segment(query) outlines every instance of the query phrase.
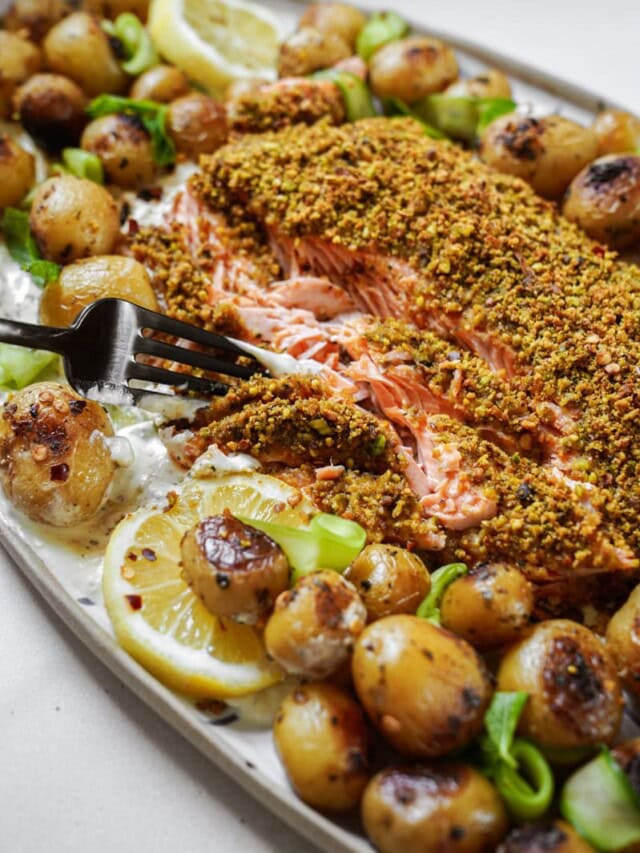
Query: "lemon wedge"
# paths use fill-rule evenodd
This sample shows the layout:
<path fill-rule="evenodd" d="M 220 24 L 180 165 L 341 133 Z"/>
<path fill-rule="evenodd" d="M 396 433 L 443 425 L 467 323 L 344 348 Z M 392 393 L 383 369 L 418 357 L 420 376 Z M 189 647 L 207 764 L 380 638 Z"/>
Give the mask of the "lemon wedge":
<path fill-rule="evenodd" d="M 196 697 L 225 698 L 246 695 L 273 685 L 283 678 L 282 670 L 267 657 L 260 633 L 251 627 L 212 615 L 204 606 L 181 577 L 180 544 L 183 534 L 201 518 L 222 513 L 227 507 L 233 514 L 293 526 L 305 526 L 315 510 L 296 488 L 265 474 L 215 474 L 205 479 L 188 479 L 176 500 L 165 510 L 143 509 L 125 518 L 113 531 L 105 554 L 103 584 L 105 605 L 118 640 L 124 649 L 161 681 L 179 692 Z"/>
<path fill-rule="evenodd" d="M 253 77 L 274 79 L 280 43 L 284 33 L 276 16 L 262 6 L 245 0 L 152 0 L 149 13 L 148 27 L 156 47 L 163 56 L 182 70 L 194 81 L 202 85 L 213 94 L 221 95 L 232 80 Z"/>

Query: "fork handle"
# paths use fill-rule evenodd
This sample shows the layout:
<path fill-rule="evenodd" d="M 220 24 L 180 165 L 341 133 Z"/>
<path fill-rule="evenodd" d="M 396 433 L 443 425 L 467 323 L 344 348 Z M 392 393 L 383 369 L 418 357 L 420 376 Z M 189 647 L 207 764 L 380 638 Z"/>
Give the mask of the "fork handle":
<path fill-rule="evenodd" d="M 9 320 L 0 318 L 0 342 L 8 343 L 30 348 L 48 351 L 63 355 L 66 349 L 65 345 L 69 336 L 69 330 L 64 328 L 51 327 Z"/>

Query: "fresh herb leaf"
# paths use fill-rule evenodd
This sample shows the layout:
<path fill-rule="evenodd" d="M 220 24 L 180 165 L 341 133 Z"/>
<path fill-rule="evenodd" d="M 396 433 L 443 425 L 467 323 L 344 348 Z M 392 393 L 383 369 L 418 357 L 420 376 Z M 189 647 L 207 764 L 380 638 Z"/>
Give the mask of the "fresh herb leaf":
<path fill-rule="evenodd" d="M 357 36 L 356 45 L 357 52 L 366 62 L 378 49 L 391 42 L 400 39 L 409 32 L 409 25 L 401 16 L 394 12 L 378 12 L 371 15 L 366 23 Z"/>
<path fill-rule="evenodd" d="M 353 122 L 366 118 L 373 117 L 377 115 L 370 90 L 364 81 L 354 74 L 336 69 L 326 69 L 312 74 L 313 79 L 320 79 L 329 80 L 338 86 L 343 98 L 347 120 Z"/>
<path fill-rule="evenodd" d="M 150 100 L 138 100 L 116 95 L 104 94 L 94 99 L 85 110 L 92 119 L 115 113 L 134 115 L 138 117 L 149 134 L 152 142 L 154 160 L 160 166 L 167 166 L 174 163 L 176 155 L 175 147 L 167 131 L 167 122 L 168 106 Z"/>
<path fill-rule="evenodd" d="M 441 620 L 440 613 L 440 602 L 445 591 L 451 583 L 468 572 L 467 566 L 462 563 L 454 563 L 443 566 L 431 574 L 431 590 L 419 606 L 416 612 L 417 617 L 426 619 L 436 625 L 440 625 Z"/>
<path fill-rule="evenodd" d="M 30 349 L 0 342 L 0 385 L 6 389 L 18 390 L 32 383 L 57 357 L 54 353 Z"/>
<path fill-rule="evenodd" d="M 512 744 L 518 722 L 528 698 L 528 693 L 523 691 L 513 692 L 507 692 L 497 691 L 494 695 L 490 706 L 485 715 L 484 722 L 488 737 L 494 747 L 499 758 L 514 769 L 518 765 L 511 753 Z"/>
<path fill-rule="evenodd" d="M 6 208 L 2 217 L 1 226 L 8 251 L 13 260 L 17 262 L 23 270 L 30 273 L 35 283 L 41 287 L 50 281 L 58 279 L 60 268 L 57 264 L 42 259 L 29 225 L 29 214 L 25 211 L 14 208 Z"/>
<path fill-rule="evenodd" d="M 137 76 L 149 69 L 159 64 L 159 57 L 151 38 L 143 24 L 137 16 L 129 12 L 123 12 L 113 21 L 102 21 L 102 28 L 111 36 L 117 38 L 122 45 L 126 58 L 120 64 L 125 72 L 133 76 Z"/>

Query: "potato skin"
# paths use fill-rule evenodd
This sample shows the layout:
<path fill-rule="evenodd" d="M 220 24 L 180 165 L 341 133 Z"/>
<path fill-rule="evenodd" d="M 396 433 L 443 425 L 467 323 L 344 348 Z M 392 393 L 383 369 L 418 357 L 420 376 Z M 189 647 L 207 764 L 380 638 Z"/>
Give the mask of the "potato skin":
<path fill-rule="evenodd" d="M 498 853 L 594 853 L 593 848 L 575 831 L 571 825 L 561 820 L 554 821 L 514 828 L 498 848 Z"/>
<path fill-rule="evenodd" d="M 640 697 L 640 585 L 634 588 L 625 604 L 613 615 L 606 629 L 606 635 L 607 647 L 616 665 L 618 673 L 623 682 L 625 687 L 637 701 Z"/>
<path fill-rule="evenodd" d="M 168 103 L 177 98 L 188 93 L 190 89 L 189 82 L 184 72 L 174 66 L 165 65 L 161 64 L 151 68 L 139 76 L 134 82 L 128 96 L 134 99 L 152 100 L 161 103 Z"/>
<path fill-rule="evenodd" d="M 94 97 L 102 93 L 122 93 L 127 87 L 129 78 L 121 68 L 114 54 L 107 36 L 100 26 L 99 20 L 86 12 L 75 12 L 58 22 L 49 32 L 43 42 L 44 55 L 48 66 L 52 71 L 68 77 L 75 81 L 89 96 Z"/>
<path fill-rule="evenodd" d="M 516 640 L 528 624 L 534 608 L 534 597 L 531 585 L 518 570 L 502 563 L 476 565 L 468 574 L 457 579 L 446 590 L 441 601 L 441 622 L 444 627 L 459 635 L 479 649 L 493 648 Z"/>
<path fill-rule="evenodd" d="M 400 547 L 382 544 L 371 544 L 364 548 L 345 573 L 345 577 L 356 587 L 367 609 L 368 620 L 373 621 L 382 617 L 398 613 L 414 613 L 421 602 L 430 591 L 431 583 L 428 571 L 418 556 Z"/>
<path fill-rule="evenodd" d="M 152 143 L 149 135 L 139 119 L 135 116 L 116 114 L 111 114 L 93 120 L 84 130 L 81 140 L 81 147 L 99 157 L 102 163 L 107 181 L 124 188 L 135 188 L 147 185 L 153 181 L 158 170 L 154 160 Z"/>
<path fill-rule="evenodd" d="M 464 96 L 480 98 L 511 98 L 511 87 L 508 79 L 504 73 L 498 69 L 489 69 L 469 78 L 460 79 L 447 88 L 445 94 L 452 96 Z"/>
<path fill-rule="evenodd" d="M 8 30 L 26 33 L 28 38 L 37 43 L 43 38 L 52 26 L 72 11 L 71 4 L 63 0 L 14 0 L 3 20 L 3 26 Z"/>
<path fill-rule="evenodd" d="M 339 35 L 354 52 L 357 37 L 366 22 L 366 17 L 363 12 L 348 4 L 331 2 L 309 4 L 299 21 L 298 28 L 310 27 L 324 33 L 333 33 Z"/>
<path fill-rule="evenodd" d="M 55 151 L 66 146 L 76 146 L 87 120 L 85 109 L 88 100 L 81 88 L 69 78 L 57 74 L 41 73 L 33 76 L 16 91 L 14 98 L 14 104 L 24 128 L 43 145 L 50 150 Z"/>
<path fill-rule="evenodd" d="M 420 618 L 408 615 L 396 615 L 383 618 L 369 625 L 356 641 L 352 663 L 353 682 L 359 699 L 374 724 L 399 752 L 418 758 L 431 758 L 445 755 L 468 744 L 481 731 L 484 713 L 490 701 L 491 686 L 485 666 L 473 648 L 457 636 Z"/>
<path fill-rule="evenodd" d="M 0 211 L 4 208 L 18 205 L 33 185 L 35 178 L 35 157 L 24 149 L 9 135 L 0 135 Z"/>
<path fill-rule="evenodd" d="M 479 153 L 484 162 L 498 171 L 524 178 L 543 198 L 556 199 L 561 197 L 576 174 L 596 157 L 598 142 L 593 131 L 561 116 L 553 115 L 540 119 L 510 114 L 497 119 L 489 125 L 481 135 Z"/>
<path fill-rule="evenodd" d="M 91 518 L 98 511 L 116 467 L 103 437 L 114 435 L 110 422 L 101 405 L 81 398 L 67 386 L 50 381 L 32 385 L 10 396 L 4 406 L 0 424 L 0 479 L 8 499 L 33 520 L 61 527 L 71 526 Z"/>
<path fill-rule="evenodd" d="M 200 154 L 213 152 L 226 143 L 228 134 L 226 111 L 224 106 L 208 96 L 194 92 L 171 101 L 167 121 L 168 131 L 176 146 L 177 150 L 196 160 Z"/>
<path fill-rule="evenodd" d="M 413 36 L 390 43 L 377 50 L 370 62 L 370 83 L 375 94 L 381 98 L 395 97 L 410 104 L 431 93 L 441 92 L 458 78 L 458 64 L 454 53 L 450 47 L 441 41 L 432 37 Z"/>
<path fill-rule="evenodd" d="M 560 758 L 563 751 L 589 750 L 601 743 L 612 744 L 621 723 L 623 703 L 622 692 L 610 653 L 591 631 L 581 625 L 566 619 L 554 619 L 537 625 L 529 630 L 521 640 L 510 647 L 502 658 L 497 675 L 497 689 L 505 691 L 527 691 L 530 695 L 519 722 L 518 731 L 525 737 L 530 738 L 548 752 L 551 758 Z"/>
<path fill-rule="evenodd" d="M 69 175 L 60 175 L 49 179 L 41 184 L 36 191 L 30 214 L 30 226 L 43 257 L 58 263 L 67 263 L 89 255 L 107 254 L 112 250 L 119 235 L 119 219 L 118 208 L 114 200 L 104 188 L 90 181 Z"/>
<path fill-rule="evenodd" d="M 158 311 L 158 304 L 148 275 L 144 267 L 132 258 L 118 255 L 103 255 L 79 260 L 64 267 L 58 279 L 49 283 L 43 292 L 40 304 L 40 321 L 46 325 L 62 327 L 69 326 L 83 309 L 97 300 L 104 298 L 121 298 L 152 310 Z"/>
<path fill-rule="evenodd" d="M 640 156 L 630 154 L 614 155 L 599 158 L 583 169 L 574 179 L 569 187 L 563 206 L 564 216 L 576 223 L 591 237 L 616 249 L 628 247 L 640 239 Z"/>
<path fill-rule="evenodd" d="M 346 691 L 332 684 L 324 683 L 300 685 L 284 700 L 277 713 L 273 731 L 275 744 L 289 779 L 297 795 L 312 807 L 331 812 L 347 811 L 356 806 L 368 781 L 371 749 L 370 733 L 360 707 Z"/>
<path fill-rule="evenodd" d="M 611 109 L 600 112 L 593 121 L 592 128 L 598 139 L 598 155 L 635 153 L 640 144 L 640 119 L 624 110 Z"/>
<path fill-rule="evenodd" d="M 268 653 L 289 673 L 317 679 L 326 677 L 338 670 L 347 659 L 353 647 L 355 638 L 362 632 L 366 622 L 366 610 L 353 585 L 335 571 L 323 570 L 303 576 L 292 589 L 281 593 L 277 598 L 274 611 L 266 625 L 264 639 Z"/>
<path fill-rule="evenodd" d="M 456 762 L 443 762 L 437 764 L 391 767 L 377 774 L 370 782 L 364 794 L 362 804 L 362 817 L 366 834 L 380 853 L 431 853 L 435 851 L 455 851 L 459 853 L 479 853 L 493 851 L 506 832 L 508 824 L 504 806 L 494 786 L 472 767 Z"/>
<path fill-rule="evenodd" d="M 8 118 L 12 110 L 12 98 L 17 87 L 40 69 L 41 63 L 41 52 L 36 45 L 17 34 L 0 29 L 0 119 Z"/>
<path fill-rule="evenodd" d="M 303 27 L 287 38 L 281 46 L 278 61 L 278 74 L 280 78 L 305 76 L 315 71 L 330 67 L 341 60 L 348 58 L 352 52 L 350 47 L 339 34 L 331 31 L 323 32 L 311 27 Z"/>
<path fill-rule="evenodd" d="M 141 21 L 145 22 L 147 18 L 149 5 L 149 0 L 83 0 L 83 9 L 95 15 L 99 18 L 116 19 L 122 12 L 130 12 L 136 15 Z"/>

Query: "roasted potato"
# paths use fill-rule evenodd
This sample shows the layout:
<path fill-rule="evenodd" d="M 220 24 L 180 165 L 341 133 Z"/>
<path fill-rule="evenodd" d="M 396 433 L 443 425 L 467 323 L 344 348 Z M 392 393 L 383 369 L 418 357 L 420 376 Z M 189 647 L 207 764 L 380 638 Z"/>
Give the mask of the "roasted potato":
<path fill-rule="evenodd" d="M 640 146 L 640 119 L 624 110 L 610 109 L 599 113 L 592 124 L 592 128 L 598 140 L 598 155 L 637 153 Z"/>
<path fill-rule="evenodd" d="M 72 11 L 72 3 L 65 0 L 14 0 L 3 20 L 3 25 L 7 30 L 19 32 L 26 35 L 32 41 L 39 42 L 50 29 L 56 23 Z"/>
<path fill-rule="evenodd" d="M 571 825 L 561 820 L 532 824 L 514 828 L 499 847 L 497 853 L 594 853 L 593 849 L 575 830 Z"/>
<path fill-rule="evenodd" d="M 13 107 L 12 100 L 17 87 L 38 71 L 41 65 L 41 53 L 36 45 L 17 34 L 0 29 L 0 119 L 5 119 L 10 117 Z"/>
<path fill-rule="evenodd" d="M 87 99 L 83 91 L 78 85 L 68 78 L 57 74 L 41 73 L 33 76 L 18 88 L 14 97 L 15 108 L 25 129 L 41 144 L 49 150 L 54 151 L 70 146 L 76 146 L 87 120 L 85 111 Z"/>
<path fill-rule="evenodd" d="M 392 42 L 377 50 L 370 62 L 370 83 L 375 94 L 381 98 L 397 98 L 409 105 L 427 95 L 444 90 L 458 78 L 458 64 L 454 53 L 450 47 L 438 39 L 420 36 L 413 36 Z"/>
<path fill-rule="evenodd" d="M 299 28 L 309 27 L 321 32 L 339 35 L 353 52 L 355 47 L 357 37 L 366 22 L 366 17 L 363 12 L 348 4 L 332 2 L 322 2 L 309 5 L 300 19 L 298 24 Z"/>
<path fill-rule="evenodd" d="M 606 636 L 607 646 L 617 668 L 618 673 L 628 691 L 637 701 L 640 697 L 640 585 L 635 587 L 625 604 L 613 615 L 606 629 Z"/>
<path fill-rule="evenodd" d="M 445 94 L 452 96 L 464 96 L 480 98 L 511 98 L 511 87 L 508 79 L 504 73 L 497 69 L 489 69 L 472 77 L 460 79 L 446 89 Z"/>
<path fill-rule="evenodd" d="M 84 10 L 93 14 L 100 18 L 114 19 L 124 12 L 129 12 L 135 14 L 142 22 L 146 21 L 149 7 L 149 0 L 82 0 L 82 5 Z"/>
<path fill-rule="evenodd" d="M 350 56 L 352 52 L 350 47 L 339 34 L 332 32 L 322 32 L 311 27 L 303 27 L 291 35 L 282 43 L 278 60 L 278 77 L 302 77 L 318 70 L 330 67 L 339 61 Z"/>
<path fill-rule="evenodd" d="M 35 158 L 15 141 L 10 135 L 0 135 L 0 211 L 4 208 L 18 205 L 32 187 L 35 179 Z"/>
<path fill-rule="evenodd" d="M 226 112 L 224 106 L 208 96 L 195 92 L 183 96 L 171 102 L 167 119 L 168 131 L 175 144 L 177 150 L 196 160 L 200 154 L 211 153 L 226 143 L 228 134 Z"/>
<path fill-rule="evenodd" d="M 81 147 L 99 157 L 102 163 L 107 181 L 123 188 L 136 188 L 150 184 L 156 176 L 158 170 L 154 159 L 151 138 L 138 117 L 126 114 L 111 114 L 93 120 L 85 129 L 81 138 Z"/>
<path fill-rule="evenodd" d="M 130 89 L 129 96 L 134 99 L 150 100 L 161 103 L 168 103 L 190 92 L 190 84 L 184 72 L 174 66 L 160 64 L 151 68 L 139 76 L 134 82 Z"/>

